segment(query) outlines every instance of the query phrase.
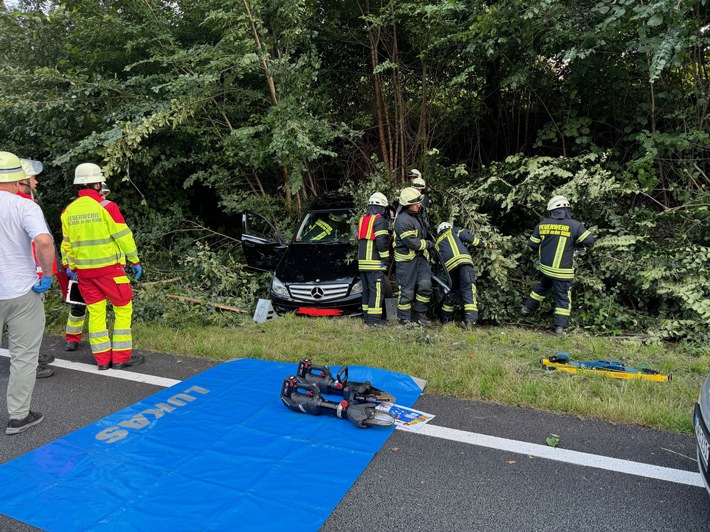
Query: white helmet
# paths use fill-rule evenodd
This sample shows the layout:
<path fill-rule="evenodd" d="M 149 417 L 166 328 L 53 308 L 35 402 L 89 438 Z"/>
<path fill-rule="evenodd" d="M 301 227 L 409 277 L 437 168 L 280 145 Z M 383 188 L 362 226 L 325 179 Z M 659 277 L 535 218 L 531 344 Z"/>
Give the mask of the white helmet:
<path fill-rule="evenodd" d="M 406 187 L 400 192 L 399 201 L 400 205 L 407 206 L 421 204 L 423 200 L 423 198 L 419 190 L 415 188 L 411 187 Z"/>
<path fill-rule="evenodd" d="M 43 170 L 43 165 L 40 161 L 27 159 L 20 159 L 24 171 L 27 176 L 35 176 L 40 174 Z"/>
<path fill-rule="evenodd" d="M 437 229 L 437 234 L 441 234 L 443 232 L 447 230 L 452 229 L 452 224 L 448 222 L 444 222 L 440 223 Z"/>
<path fill-rule="evenodd" d="M 564 196 L 558 195 L 552 198 L 548 203 L 547 210 L 550 211 L 560 208 L 570 208 L 570 203 Z"/>
<path fill-rule="evenodd" d="M 424 179 L 420 177 L 419 177 L 412 179 L 412 186 L 418 189 L 423 189 L 426 187 L 426 183 Z"/>
<path fill-rule="evenodd" d="M 421 178 L 422 176 L 421 172 L 417 169 L 411 169 L 408 174 L 408 176 L 410 179 Z"/>
<path fill-rule="evenodd" d="M 20 181 L 27 177 L 22 167 L 20 159 L 15 155 L 9 152 L 0 151 L 0 182 L 5 183 L 10 183 Z"/>
<path fill-rule="evenodd" d="M 341 222 L 345 221 L 347 217 L 347 213 L 343 213 L 329 212 L 328 217 L 332 220 L 336 222 Z"/>
<path fill-rule="evenodd" d="M 381 193 L 377 192 L 372 194 L 368 200 L 368 205 L 375 205 L 384 207 L 388 207 L 388 201 L 386 197 Z"/>
<path fill-rule="evenodd" d="M 92 163 L 82 163 L 77 166 L 75 170 L 75 177 L 73 183 L 76 184 L 85 184 L 100 183 L 104 181 L 104 176 L 99 166 Z"/>

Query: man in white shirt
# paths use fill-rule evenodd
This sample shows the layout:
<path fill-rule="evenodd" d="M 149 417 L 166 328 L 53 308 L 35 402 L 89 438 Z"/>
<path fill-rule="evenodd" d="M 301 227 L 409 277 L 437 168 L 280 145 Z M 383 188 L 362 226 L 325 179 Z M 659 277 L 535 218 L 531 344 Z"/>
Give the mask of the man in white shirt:
<path fill-rule="evenodd" d="M 43 294 L 51 286 L 52 275 L 45 275 L 38 280 L 32 246 L 34 241 L 38 263 L 44 272 L 52 272 L 55 254 L 53 241 L 42 212 L 38 205 L 17 195 L 21 181 L 27 178 L 18 157 L 8 152 L 0 151 L 0 264 L 0 332 L 7 326 L 10 358 L 10 373 L 7 389 L 7 405 L 9 417 L 6 434 L 17 434 L 41 422 L 44 416 L 40 413 L 29 411 L 36 378 L 36 370 L 45 322 Z"/>

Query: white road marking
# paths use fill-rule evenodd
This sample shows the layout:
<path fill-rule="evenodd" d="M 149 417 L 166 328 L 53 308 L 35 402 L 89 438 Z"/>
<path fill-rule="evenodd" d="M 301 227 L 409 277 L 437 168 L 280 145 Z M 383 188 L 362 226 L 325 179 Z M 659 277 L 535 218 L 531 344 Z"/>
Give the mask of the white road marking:
<path fill-rule="evenodd" d="M 686 471 L 575 451 L 469 432 L 428 424 L 414 433 L 417 434 L 489 448 L 548 459 L 583 466 L 597 468 L 622 473 L 692 486 L 704 488 L 703 480 L 699 473 Z M 95 365 L 73 362 L 59 359 L 55 359 L 51 366 L 97 374 L 106 377 L 117 378 L 164 387 L 170 387 L 182 381 L 171 379 L 138 373 L 134 371 L 112 370 L 98 371 Z M 10 357 L 7 349 L 0 349 L 0 356 Z"/>
<path fill-rule="evenodd" d="M 553 460 L 584 466 L 655 479 L 704 488 L 703 480 L 699 473 L 673 469 L 665 467 L 574 451 L 496 437 L 427 424 L 414 433 L 458 442 Z"/>
<path fill-rule="evenodd" d="M 129 371 L 111 369 L 99 372 L 95 364 L 88 364 L 69 361 L 56 358 L 49 366 L 59 367 L 76 371 L 80 371 L 95 374 L 104 377 L 109 377 L 121 379 L 163 387 L 170 387 L 181 382 L 180 380 L 171 379 Z M 0 356 L 9 357 L 9 353 L 7 349 L 0 349 Z"/>

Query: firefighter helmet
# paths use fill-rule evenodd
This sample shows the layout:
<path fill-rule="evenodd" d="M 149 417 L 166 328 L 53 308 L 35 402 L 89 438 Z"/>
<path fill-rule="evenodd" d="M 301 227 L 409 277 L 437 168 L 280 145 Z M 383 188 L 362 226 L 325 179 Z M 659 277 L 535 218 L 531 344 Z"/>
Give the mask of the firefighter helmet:
<path fill-rule="evenodd" d="M 92 163 L 82 163 L 77 166 L 75 170 L 75 177 L 73 183 L 76 184 L 85 184 L 100 183 L 104 181 L 104 176 L 99 166 Z"/>
<path fill-rule="evenodd" d="M 408 174 L 407 174 L 410 179 L 421 178 L 422 176 L 421 172 L 417 169 L 411 169 Z"/>
<path fill-rule="evenodd" d="M 438 226 L 437 230 L 437 234 L 441 234 L 443 232 L 447 230 L 452 229 L 452 224 L 448 222 L 443 222 Z"/>
<path fill-rule="evenodd" d="M 332 220 L 336 222 L 341 222 L 345 221 L 347 217 L 347 213 L 340 213 L 332 212 L 328 214 L 328 217 Z"/>
<path fill-rule="evenodd" d="M 547 210 L 550 211 L 560 208 L 569 208 L 570 204 L 568 200 L 564 196 L 558 195 L 552 198 L 548 203 Z"/>
<path fill-rule="evenodd" d="M 421 177 L 416 177 L 412 180 L 412 184 L 411 186 L 420 190 L 426 188 L 426 184 L 425 180 Z"/>
<path fill-rule="evenodd" d="M 43 170 L 43 165 L 40 161 L 27 159 L 20 159 L 24 171 L 27 176 L 35 176 L 40 174 Z"/>
<path fill-rule="evenodd" d="M 23 169 L 20 159 L 15 155 L 9 152 L 0 151 L 0 182 L 5 183 L 10 183 L 20 181 L 27 177 Z"/>
<path fill-rule="evenodd" d="M 399 199 L 399 203 L 404 206 L 416 205 L 422 203 L 423 198 L 419 190 L 413 187 L 405 187 L 400 193 Z"/>
<path fill-rule="evenodd" d="M 381 193 L 377 192 L 372 194 L 368 200 L 368 205 L 375 205 L 384 207 L 388 207 L 388 201 L 386 197 Z"/>

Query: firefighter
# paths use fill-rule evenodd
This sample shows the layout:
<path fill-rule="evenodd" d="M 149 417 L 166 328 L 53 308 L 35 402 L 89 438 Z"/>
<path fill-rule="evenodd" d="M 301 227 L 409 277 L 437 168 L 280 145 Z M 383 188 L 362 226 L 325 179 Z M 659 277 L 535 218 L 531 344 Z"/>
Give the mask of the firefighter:
<path fill-rule="evenodd" d="M 434 248 L 434 242 L 427 240 L 426 226 L 421 215 L 423 197 L 416 188 L 408 187 L 400 192 L 399 203 L 403 208 L 396 220 L 394 226 L 394 258 L 396 266 L 396 276 L 400 289 L 397 314 L 401 324 L 405 324 L 411 320 L 425 326 L 430 325 L 426 315 L 432 292 L 431 270 L 428 259 L 428 250 Z"/>
<path fill-rule="evenodd" d="M 65 338 L 66 342 L 65 351 L 73 351 L 77 350 L 78 346 L 81 341 L 83 328 L 85 323 L 86 305 L 79 303 L 72 303 L 65 328 Z M 102 199 L 101 205 L 108 205 L 107 196 L 111 191 L 103 181 L 99 193 Z"/>
<path fill-rule="evenodd" d="M 43 170 L 43 165 L 40 161 L 27 159 L 20 159 L 24 171 L 26 175 L 26 179 L 19 181 L 20 188 L 17 192 L 17 195 L 38 203 L 36 196 L 36 189 L 38 182 L 36 176 L 40 174 Z M 54 370 L 47 365 L 55 361 L 55 357 L 52 355 L 40 353 L 36 373 L 37 378 L 46 378 L 54 375 Z M 57 277 L 60 284 L 60 289 L 66 286 L 66 282 L 62 283 L 62 280 L 67 281 L 59 277 L 57 264 L 55 259 L 53 266 L 52 273 Z M 37 275 L 41 280 L 43 273 L 36 256 L 34 241 L 32 245 L 35 260 Z"/>
<path fill-rule="evenodd" d="M 370 196 L 366 213 L 358 222 L 358 240 L 359 244 L 358 263 L 362 284 L 362 304 L 364 323 L 370 326 L 375 326 L 381 324 L 382 316 L 382 305 L 384 298 L 384 291 L 383 280 L 390 256 L 389 243 L 388 220 L 384 217 L 388 203 L 387 198 L 381 193 L 377 192 Z"/>
<path fill-rule="evenodd" d="M 484 249 L 492 249 L 493 245 L 485 242 L 476 236 L 472 235 L 467 229 L 452 226 L 450 222 L 442 222 L 437 229 L 436 248 L 440 255 L 450 276 L 452 283 L 451 290 L 446 294 L 443 304 L 441 316 L 443 324 L 453 320 L 454 303 L 460 294 L 464 304 L 464 327 L 468 329 L 478 321 L 478 311 L 476 293 L 476 278 L 472 259 L 466 244 L 472 244 L 475 248 Z"/>
<path fill-rule="evenodd" d="M 411 179 L 411 187 L 416 188 L 423 197 L 422 203 L 421 216 L 425 223 L 427 234 L 429 233 L 430 226 L 428 218 L 428 212 L 430 201 L 426 187 L 426 183 L 422 176 L 421 172 L 417 169 L 411 169 L 407 176 Z"/>
<path fill-rule="evenodd" d="M 306 231 L 302 237 L 302 241 L 307 242 L 312 242 L 334 240 L 348 235 L 350 230 L 346 223 L 347 213 L 330 212 L 326 215 L 319 217 Z"/>
<path fill-rule="evenodd" d="M 547 206 L 550 216 L 537 225 L 527 244 L 533 249 L 537 249 L 539 254 L 539 281 L 533 289 L 521 309 L 521 315 L 527 316 L 537 309 L 550 290 L 554 291 L 556 305 L 554 315 L 555 334 L 562 334 L 568 325 L 571 308 L 571 292 L 574 276 L 573 255 L 576 248 L 591 247 L 595 239 L 582 223 L 571 218 L 570 203 L 564 196 L 557 195 L 550 200 Z"/>
<path fill-rule="evenodd" d="M 61 248 L 63 264 L 69 277 L 79 281 L 79 290 L 86 303 L 89 314 L 89 342 L 99 370 L 120 369 L 144 363 L 144 356 L 132 353 L 131 321 L 132 317 L 132 293 L 129 280 L 125 273 L 126 259 L 130 264 L 136 279 L 140 278 L 142 271 L 132 233 L 126 224 L 118 207 L 114 202 L 103 200 L 99 193 L 104 177 L 99 165 L 91 163 L 82 163 L 75 168 L 74 184 L 80 186 L 78 198 L 68 205 L 61 215 L 63 239 Z M 106 315 L 107 300 L 112 303 L 115 319 L 112 339 L 108 333 Z"/>

